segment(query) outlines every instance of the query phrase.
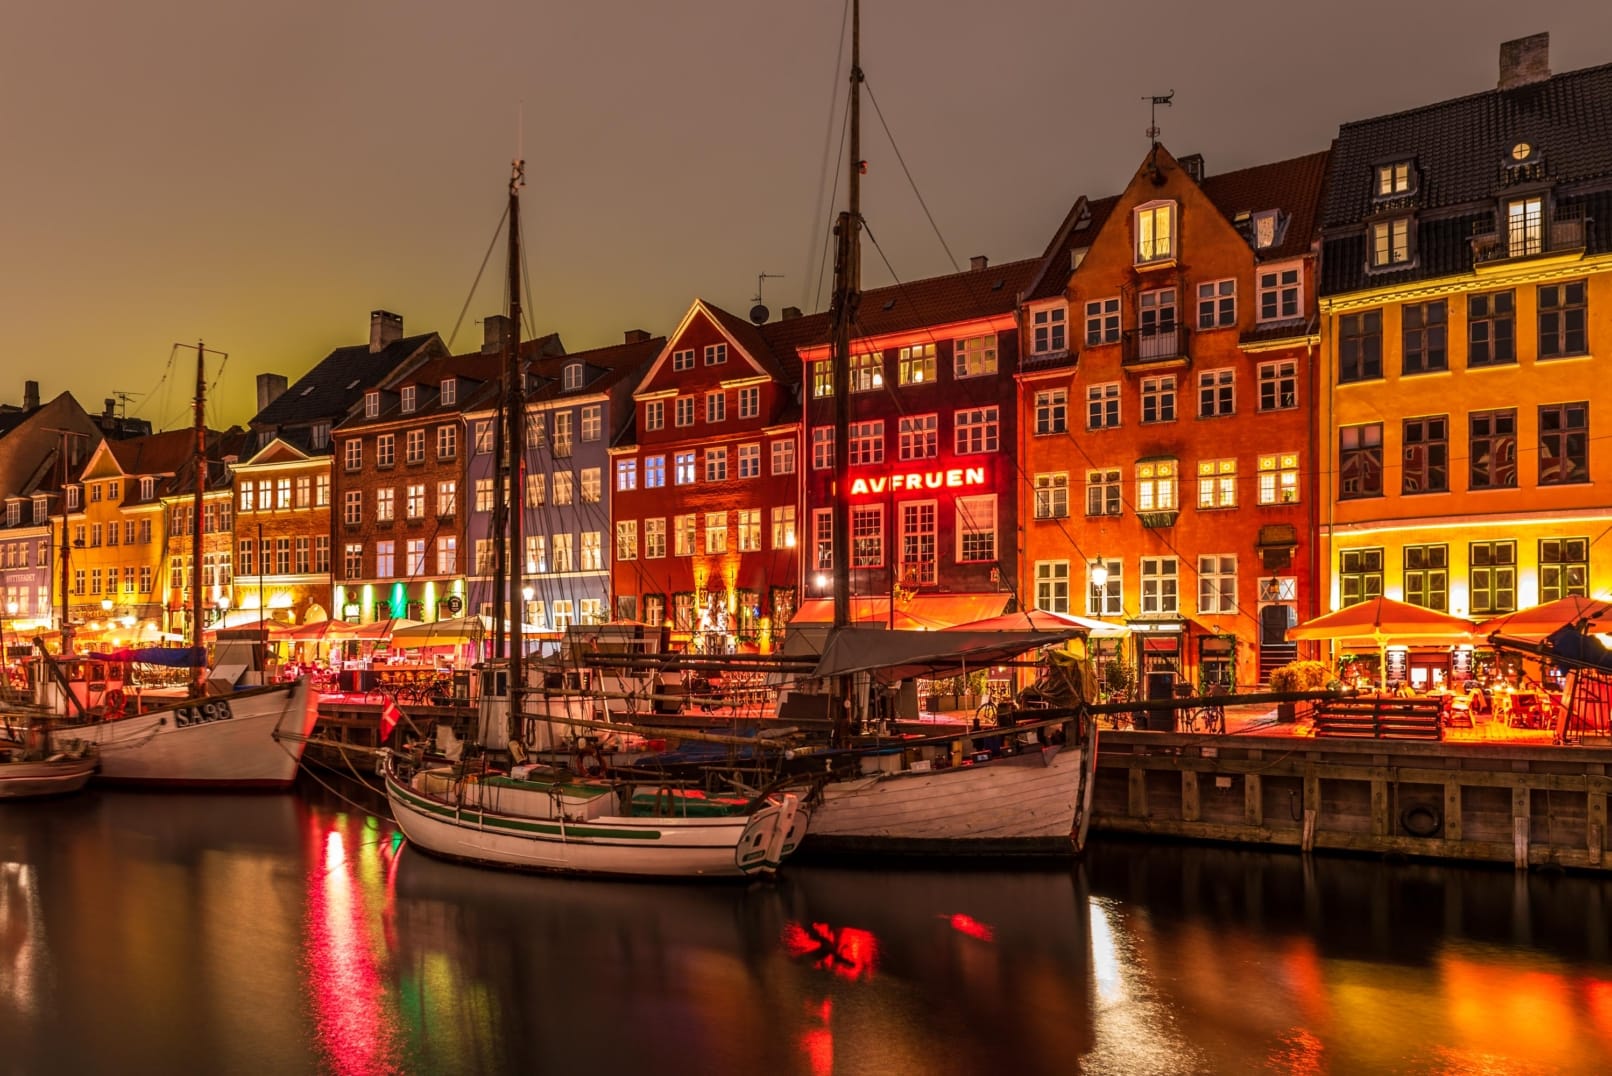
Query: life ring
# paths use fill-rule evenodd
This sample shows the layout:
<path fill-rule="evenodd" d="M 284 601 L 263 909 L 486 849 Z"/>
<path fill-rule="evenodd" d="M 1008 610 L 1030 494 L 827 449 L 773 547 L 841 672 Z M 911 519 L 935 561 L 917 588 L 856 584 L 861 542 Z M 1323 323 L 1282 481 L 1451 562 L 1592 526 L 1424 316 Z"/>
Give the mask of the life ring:
<path fill-rule="evenodd" d="M 1410 835 L 1422 838 L 1434 837 L 1440 833 L 1442 828 L 1442 813 L 1437 806 L 1426 804 L 1415 804 L 1404 809 L 1400 816 L 1401 827 Z"/>
<path fill-rule="evenodd" d="M 122 689 L 114 687 L 107 691 L 102 697 L 102 715 L 105 720 L 117 720 L 125 715 L 127 701 L 126 696 Z"/>

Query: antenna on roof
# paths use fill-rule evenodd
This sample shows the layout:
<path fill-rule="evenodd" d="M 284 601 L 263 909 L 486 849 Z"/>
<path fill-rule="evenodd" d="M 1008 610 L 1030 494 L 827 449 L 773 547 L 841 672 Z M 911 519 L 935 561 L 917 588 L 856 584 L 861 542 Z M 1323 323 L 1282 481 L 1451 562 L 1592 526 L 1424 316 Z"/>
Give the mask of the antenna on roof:
<path fill-rule="evenodd" d="M 1172 106 L 1174 90 L 1172 89 L 1168 94 L 1160 96 L 1144 96 L 1144 100 L 1150 100 L 1150 125 L 1146 132 L 1147 137 L 1155 147 L 1158 143 L 1158 136 L 1161 132 L 1157 124 L 1157 107 L 1161 105 Z"/>
<path fill-rule="evenodd" d="M 126 418 L 127 405 L 130 400 L 139 398 L 144 394 L 130 392 L 122 390 L 114 390 L 114 397 L 117 403 L 117 417 L 120 421 Z"/>
<path fill-rule="evenodd" d="M 757 293 L 753 300 L 754 304 L 749 315 L 752 322 L 758 326 L 765 323 L 770 315 L 768 308 L 762 304 L 762 296 L 763 284 L 766 279 L 782 279 L 785 274 L 770 274 L 763 271 L 758 276 Z"/>

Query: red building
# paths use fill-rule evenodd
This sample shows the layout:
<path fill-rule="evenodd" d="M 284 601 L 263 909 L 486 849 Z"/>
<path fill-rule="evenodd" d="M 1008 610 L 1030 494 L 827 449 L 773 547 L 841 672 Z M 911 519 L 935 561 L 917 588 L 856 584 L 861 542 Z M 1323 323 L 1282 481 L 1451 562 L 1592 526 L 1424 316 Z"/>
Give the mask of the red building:
<path fill-rule="evenodd" d="M 798 596 L 797 538 L 800 503 L 800 414 L 793 340 L 826 333 L 826 319 L 794 316 L 761 329 L 701 300 L 696 300 L 634 391 L 634 420 L 611 451 L 612 518 L 617 528 L 612 580 L 617 617 L 671 626 L 673 639 L 711 648 L 741 643 L 766 647 L 794 613 Z"/>
<path fill-rule="evenodd" d="M 1077 203 L 1047 253 L 1046 268 L 1027 294 L 1020 378 L 1020 457 L 1025 475 L 1023 586 L 1038 607 L 1101 617 L 1130 625 L 1134 647 L 1129 657 L 1155 692 L 1177 677 L 1192 683 L 1253 684 L 1294 655 L 1285 628 L 1316 607 L 1314 367 L 1318 338 L 1315 298 L 1314 220 L 1326 172 L 1326 152 L 1206 178 L 1201 157 L 1177 159 L 1155 144 L 1123 193 L 1115 199 Z"/>

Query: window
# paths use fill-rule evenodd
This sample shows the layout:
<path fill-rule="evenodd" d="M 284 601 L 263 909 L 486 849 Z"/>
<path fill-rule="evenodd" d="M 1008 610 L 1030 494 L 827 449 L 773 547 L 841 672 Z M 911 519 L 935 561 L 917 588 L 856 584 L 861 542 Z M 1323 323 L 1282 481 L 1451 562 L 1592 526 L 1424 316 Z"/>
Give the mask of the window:
<path fill-rule="evenodd" d="M 255 486 L 248 482 L 241 485 L 239 492 L 239 511 L 244 513 L 255 511 Z"/>
<path fill-rule="evenodd" d="M 664 518 L 654 518 L 644 520 L 644 557 L 649 558 L 662 558 L 666 556 L 666 522 Z"/>
<path fill-rule="evenodd" d="M 383 434 L 376 437 L 376 467 L 387 468 L 395 466 L 395 434 Z"/>
<path fill-rule="evenodd" d="M 1087 596 L 1086 611 L 1087 615 L 1102 617 L 1123 615 L 1123 592 L 1122 561 L 1115 559 L 1094 558 L 1087 566 Z M 1094 570 L 1100 567 L 1106 572 L 1106 579 L 1100 587 L 1092 579 Z"/>
<path fill-rule="evenodd" d="M 574 546 L 574 535 L 568 532 L 552 534 L 552 571 L 557 573 L 575 571 L 573 558 Z"/>
<path fill-rule="evenodd" d="M 1067 389 L 1059 389 L 1038 391 L 1035 395 L 1035 435 L 1040 436 L 1065 433 L 1067 429 Z"/>
<path fill-rule="evenodd" d="M 936 346 L 932 343 L 901 348 L 898 357 L 899 385 L 907 385 L 933 383 L 936 378 Z"/>
<path fill-rule="evenodd" d="M 773 507 L 772 512 L 772 549 L 793 549 L 796 544 L 796 510 L 793 505 Z"/>
<path fill-rule="evenodd" d="M 439 401 L 442 406 L 449 406 L 456 404 L 457 400 L 457 380 L 453 378 L 445 378 L 439 382 Z"/>
<path fill-rule="evenodd" d="M 362 524 L 362 490 L 349 490 L 344 492 L 343 522 L 347 525 L 355 526 Z"/>
<path fill-rule="evenodd" d="M 1376 222 L 1371 225 L 1371 266 L 1375 268 L 1393 267 L 1408 264 L 1411 258 L 1410 241 L 1410 218 L 1402 217 Z"/>
<path fill-rule="evenodd" d="M 257 574 L 254 565 L 254 541 L 250 539 L 241 539 L 238 543 L 238 562 L 241 575 L 248 576 Z"/>
<path fill-rule="evenodd" d="M 546 573 L 549 569 L 547 550 L 548 546 L 547 536 L 540 534 L 526 534 L 524 538 L 525 552 L 525 572 L 529 574 L 534 573 Z"/>
<path fill-rule="evenodd" d="M 1303 316 L 1302 289 L 1302 267 L 1296 265 L 1259 270 L 1257 276 L 1258 321 L 1264 322 L 1296 319 Z"/>
<path fill-rule="evenodd" d="M 1406 304 L 1402 307 L 1402 330 L 1403 336 L 1402 369 L 1406 375 L 1448 370 L 1446 347 L 1446 303 L 1443 299 L 1424 303 Z"/>
<path fill-rule="evenodd" d="M 1382 596 L 1384 553 L 1381 547 L 1340 551 L 1340 595 L 1343 606 L 1348 606 Z"/>
<path fill-rule="evenodd" d="M 1067 310 L 1063 305 L 1034 310 L 1031 315 L 1032 335 L 1032 353 L 1038 355 L 1061 353 L 1067 350 L 1066 337 Z"/>
<path fill-rule="evenodd" d="M 1177 509 L 1176 482 L 1177 469 L 1175 460 L 1140 462 L 1136 468 L 1138 491 L 1136 506 L 1137 512 L 1173 511 Z"/>
<path fill-rule="evenodd" d="M 1154 423 L 1175 421 L 1176 380 L 1174 374 L 1142 379 L 1140 388 L 1141 402 L 1141 423 Z"/>
<path fill-rule="evenodd" d="M 395 520 L 395 489 L 390 487 L 375 490 L 376 507 L 375 518 L 377 522 L 386 523 Z"/>
<path fill-rule="evenodd" d="M 362 443 L 360 439 L 355 437 L 345 442 L 344 451 L 344 469 L 349 472 L 359 471 L 362 466 Z"/>
<path fill-rule="evenodd" d="M 695 366 L 695 352 L 693 348 L 674 350 L 671 357 L 672 369 L 676 371 L 692 370 Z"/>
<path fill-rule="evenodd" d="M 1174 352 L 1175 342 L 1172 335 L 1176 327 L 1176 290 L 1171 287 L 1141 292 L 1138 301 L 1138 326 L 1143 340 L 1139 342 L 1139 357 L 1143 359 L 1167 357 Z M 1170 338 L 1157 340 L 1149 339 L 1162 336 Z"/>
<path fill-rule="evenodd" d="M 359 543 L 349 543 L 344 545 L 344 579 L 356 579 L 362 577 L 363 544 Z"/>
<path fill-rule="evenodd" d="M 740 552 L 755 552 L 761 550 L 761 510 L 757 508 L 735 510 L 735 525 L 737 533 L 737 545 Z"/>
<path fill-rule="evenodd" d="M 1234 614 L 1237 610 L 1237 559 L 1234 555 L 1200 555 L 1198 559 L 1198 590 L 1197 611 L 1201 614 Z"/>
<path fill-rule="evenodd" d="M 581 497 L 581 504 L 596 504 L 601 503 L 602 489 L 602 468 L 583 468 L 580 475 Z"/>
<path fill-rule="evenodd" d="M 1085 339 L 1087 347 L 1120 342 L 1121 334 L 1121 314 L 1120 300 L 1117 296 L 1105 299 L 1089 301 L 1085 304 Z"/>
<path fill-rule="evenodd" d="M 1087 391 L 1088 413 L 1087 428 L 1093 430 L 1117 427 L 1120 423 L 1120 386 L 1118 382 L 1089 385 Z"/>
<path fill-rule="evenodd" d="M 1296 360 L 1282 360 L 1262 364 L 1258 367 L 1260 411 L 1296 408 L 1297 366 Z"/>
<path fill-rule="evenodd" d="M 674 422 L 677 427 L 688 427 L 693 425 L 695 421 L 695 400 L 693 396 L 679 396 L 674 402 Z"/>
<path fill-rule="evenodd" d="M 1491 616 L 1514 611 L 1516 607 L 1516 550 L 1514 541 L 1472 542 L 1469 546 L 1469 584 L 1470 611 L 1473 617 Z"/>
<path fill-rule="evenodd" d="M 1342 316 L 1339 321 L 1339 382 L 1347 382 L 1380 379 L 1382 374 L 1381 310 L 1374 310 L 1356 314 Z"/>
<path fill-rule="evenodd" d="M 310 428 L 310 440 L 312 448 L 322 449 L 330 444 L 330 422 L 315 422 Z"/>
<path fill-rule="evenodd" d="M 1540 539 L 1538 546 L 1540 602 L 1545 602 L 1571 596 L 1588 597 L 1589 539 L 1585 537 Z"/>
<path fill-rule="evenodd" d="M 1440 415 L 1406 420 L 1403 427 L 1403 448 L 1402 493 L 1406 495 L 1448 491 L 1448 417 Z"/>
<path fill-rule="evenodd" d="M 661 488 L 666 485 L 666 457 L 661 455 L 645 457 L 644 470 L 644 489 Z"/>
<path fill-rule="evenodd" d="M 1470 446 L 1470 489 L 1516 488 L 1517 483 L 1516 438 L 1516 409 L 1489 410 L 1469 414 Z"/>
<path fill-rule="evenodd" d="M 1069 613 L 1069 561 L 1037 561 L 1035 565 L 1035 604 L 1037 609 L 1053 612 Z"/>
<path fill-rule="evenodd" d="M 378 416 L 380 411 L 380 395 L 378 391 L 371 391 L 365 393 L 364 402 L 364 413 L 366 418 L 374 418 Z"/>
<path fill-rule="evenodd" d="M 405 457 L 406 463 L 415 464 L 422 463 L 425 459 L 425 433 L 424 429 L 407 430 L 406 437 Z"/>
<path fill-rule="evenodd" d="M 416 577 L 424 574 L 426 562 L 425 539 L 408 539 L 406 543 L 406 574 L 410 577 Z"/>
<path fill-rule="evenodd" d="M 1140 264 L 1171 258 L 1174 254 L 1173 239 L 1173 225 L 1174 203 L 1163 202 L 1141 206 L 1135 212 L 1135 263 Z"/>
<path fill-rule="evenodd" d="M 573 601 L 566 599 L 559 599 L 552 603 L 554 631 L 565 632 L 573 622 Z"/>
<path fill-rule="evenodd" d="M 938 454 L 938 416 L 933 414 L 900 417 L 898 421 L 899 454 L 901 460 L 911 460 L 933 458 Z"/>
<path fill-rule="evenodd" d="M 638 468 L 636 458 L 619 459 L 616 464 L 616 487 L 618 491 L 630 491 L 636 489 Z"/>
<path fill-rule="evenodd" d="M 1540 359 L 1587 354 L 1587 314 L 1586 285 L 1583 280 L 1564 284 L 1539 286 L 1538 290 L 1539 354 Z"/>
<path fill-rule="evenodd" d="M 525 478 L 525 487 L 524 494 L 525 506 L 530 508 L 543 506 L 546 502 L 547 496 L 547 484 L 548 476 L 546 472 L 529 472 Z"/>
<path fill-rule="evenodd" d="M 1236 326 L 1236 281 L 1231 279 L 1199 283 L 1197 291 L 1198 301 L 1198 328 L 1203 330 Z"/>
<path fill-rule="evenodd" d="M 1515 363 L 1514 292 L 1508 291 L 1470 295 L 1467 300 L 1468 313 L 1467 332 L 1468 348 L 1467 363 L 1470 368 Z"/>
<path fill-rule="evenodd" d="M 413 385 L 403 386 L 400 393 L 400 409 L 402 413 L 412 413 L 416 410 L 417 392 L 417 386 Z"/>
<path fill-rule="evenodd" d="M 489 478 L 477 478 L 474 484 L 474 510 L 479 513 L 491 512 L 493 507 L 493 480 Z"/>
<path fill-rule="evenodd" d="M 553 505 L 558 506 L 567 506 L 572 504 L 574 500 L 574 474 L 569 471 L 557 471 L 552 474 Z"/>
<path fill-rule="evenodd" d="M 851 355 L 849 366 L 849 384 L 851 392 L 868 392 L 883 386 L 883 354 L 868 353 Z"/>
<path fill-rule="evenodd" d="M 694 551 L 697 525 L 697 518 L 694 513 L 676 515 L 673 519 L 674 555 L 679 556 L 692 556 Z"/>
<path fill-rule="evenodd" d="M 883 433 L 884 424 L 882 420 L 851 423 L 849 430 L 849 465 L 854 466 L 862 465 L 883 464 L 885 455 Z"/>
<path fill-rule="evenodd" d="M 312 480 L 310 476 L 303 475 L 295 478 L 295 494 L 294 503 L 297 508 L 306 508 L 310 506 L 312 498 Z"/>
<path fill-rule="evenodd" d="M 1405 601 L 1410 604 L 1440 611 L 1448 611 L 1448 552 L 1446 544 L 1427 545 L 1406 545 L 1403 550 L 1403 580 Z"/>
<path fill-rule="evenodd" d="M 442 481 L 437 484 L 437 508 L 436 513 L 438 517 L 451 517 L 456 514 L 457 506 L 457 483 L 453 480 Z"/>
<path fill-rule="evenodd" d="M 1383 456 L 1382 423 L 1342 427 L 1339 432 L 1339 499 L 1357 499 L 1383 496 Z"/>
<path fill-rule="evenodd" d="M 771 470 L 773 475 L 790 474 L 795 473 L 795 442 L 791 439 L 779 439 L 771 442 Z"/>
<path fill-rule="evenodd" d="M 475 454 L 488 454 L 492 452 L 493 444 L 493 423 L 489 420 L 478 420 L 475 426 L 475 444 L 474 448 Z"/>
<path fill-rule="evenodd" d="M 831 360 L 825 359 L 811 363 L 811 382 L 813 398 L 833 396 L 833 368 Z"/>
<path fill-rule="evenodd" d="M 1235 508 L 1237 503 L 1237 465 L 1235 459 L 1199 460 L 1198 469 L 1198 509 Z"/>
<path fill-rule="evenodd" d="M 1413 171 L 1409 161 L 1400 161 L 1377 166 L 1375 196 L 1380 199 L 1410 192 L 1413 186 Z"/>
<path fill-rule="evenodd" d="M 1068 472 L 1037 473 L 1033 478 L 1034 501 L 1034 518 L 1039 519 L 1065 518 L 1069 515 L 1068 492 Z"/>
<path fill-rule="evenodd" d="M 659 627 L 665 619 L 665 596 L 660 594 L 645 594 L 643 598 L 643 616 L 646 623 Z"/>
<path fill-rule="evenodd" d="M 407 519 L 423 519 L 426 513 L 425 504 L 425 485 L 421 484 L 411 484 L 406 487 L 405 509 Z"/>
<path fill-rule="evenodd" d="M 551 452 L 556 457 L 568 457 L 572 454 L 573 444 L 573 413 L 567 410 L 553 413 L 553 427 L 551 441 Z"/>
<path fill-rule="evenodd" d="M 996 521 L 997 499 L 994 494 L 956 497 L 957 563 L 990 563 L 996 560 Z"/>
<path fill-rule="evenodd" d="M 697 481 L 696 456 L 693 451 L 675 453 L 674 460 L 674 480 L 677 485 L 693 484 Z"/>
<path fill-rule="evenodd" d="M 704 348 L 704 362 L 706 366 L 726 364 L 728 355 L 727 345 L 725 342 L 708 345 Z"/>
<path fill-rule="evenodd" d="M 933 585 L 937 580 L 936 501 L 902 503 L 899 507 L 901 518 L 901 581 L 908 586 Z"/>
<path fill-rule="evenodd" d="M 291 478 L 278 478 L 275 483 L 275 508 L 280 509 L 289 509 L 291 505 Z"/>
<path fill-rule="evenodd" d="M 449 575 L 457 573 L 457 538 L 453 536 L 438 536 L 436 543 L 437 554 L 436 561 L 436 575 Z"/>
<path fill-rule="evenodd" d="M 1299 502 L 1298 471 L 1299 458 L 1297 453 L 1273 453 L 1260 455 L 1257 460 L 1258 488 L 1258 504 L 1263 505 L 1293 504 Z"/>
<path fill-rule="evenodd" d="M 1543 248 L 1543 199 L 1538 195 L 1509 201 L 1506 207 L 1507 235 L 1506 255 L 1510 257 L 1532 256 L 1540 253 Z"/>
<path fill-rule="evenodd" d="M 595 442 L 601 439 L 602 431 L 602 411 L 600 406 L 592 405 L 581 408 L 581 439 L 585 442 Z"/>
<path fill-rule="evenodd" d="M 749 479 L 758 478 L 761 473 L 761 445 L 757 443 L 739 445 L 737 454 L 738 462 L 738 477 L 742 479 Z"/>
<path fill-rule="evenodd" d="M 598 531 L 582 532 L 580 539 L 580 555 L 579 568 L 583 571 L 602 571 L 602 533 Z"/>
<path fill-rule="evenodd" d="M 955 424 L 955 451 L 959 454 L 977 454 L 997 451 L 999 442 L 999 407 L 993 406 L 961 410 L 956 413 Z"/>
<path fill-rule="evenodd" d="M 1122 507 L 1121 492 L 1121 473 L 1119 469 L 1089 470 L 1086 477 L 1086 516 L 1119 515 Z"/>
<path fill-rule="evenodd" d="M 868 506 L 853 506 L 850 511 L 852 568 L 873 568 L 882 567 L 884 563 L 884 510 L 882 505 Z"/>
<path fill-rule="evenodd" d="M 728 449 L 723 447 L 705 449 L 705 480 L 709 482 L 725 481 L 728 476 Z"/>
<path fill-rule="evenodd" d="M 584 374 L 583 366 L 579 363 L 567 363 L 562 370 L 562 391 L 574 391 L 579 389 L 583 386 Z"/>
<path fill-rule="evenodd" d="M 388 540 L 375 543 L 376 557 L 376 578 L 391 578 L 395 576 L 395 545 L 393 541 Z"/>
<path fill-rule="evenodd" d="M 705 421 L 709 424 L 720 423 L 726 420 L 726 397 L 724 391 L 715 391 L 707 394 L 706 399 L 706 412 Z"/>
<path fill-rule="evenodd" d="M 1539 406 L 1539 486 L 1588 482 L 1588 402 L 1571 403 Z"/>
<path fill-rule="evenodd" d="M 739 419 L 753 419 L 760 416 L 760 386 L 748 386 L 737 389 L 738 415 Z"/>
<path fill-rule="evenodd" d="M 638 520 L 623 520 L 616 523 L 616 539 L 615 560 L 620 561 L 629 561 L 636 560 L 638 555 Z"/>
<path fill-rule="evenodd" d="M 1142 557 L 1141 562 L 1141 611 L 1142 615 L 1173 615 L 1180 610 L 1180 596 L 1177 591 L 1178 561 L 1173 557 Z"/>
<path fill-rule="evenodd" d="M 953 345 L 954 361 L 954 377 L 958 379 L 996 374 L 998 369 L 997 337 L 993 334 L 954 341 Z"/>
<path fill-rule="evenodd" d="M 664 428 L 664 401 L 655 400 L 644 403 L 644 415 L 645 429 L 649 431 L 656 431 Z"/>
<path fill-rule="evenodd" d="M 1199 373 L 1199 418 L 1231 416 L 1235 413 L 1235 372 L 1233 368 L 1216 369 Z"/>
<path fill-rule="evenodd" d="M 829 469 L 833 467 L 834 431 L 831 427 L 818 426 L 812 429 L 812 469 Z"/>
<path fill-rule="evenodd" d="M 727 512 L 706 512 L 705 519 L 705 553 L 710 554 L 721 554 L 726 552 L 728 547 L 728 525 Z"/>
<path fill-rule="evenodd" d="M 833 568 L 833 516 L 832 509 L 814 509 L 812 513 L 813 565 L 818 570 L 827 570 Z"/>

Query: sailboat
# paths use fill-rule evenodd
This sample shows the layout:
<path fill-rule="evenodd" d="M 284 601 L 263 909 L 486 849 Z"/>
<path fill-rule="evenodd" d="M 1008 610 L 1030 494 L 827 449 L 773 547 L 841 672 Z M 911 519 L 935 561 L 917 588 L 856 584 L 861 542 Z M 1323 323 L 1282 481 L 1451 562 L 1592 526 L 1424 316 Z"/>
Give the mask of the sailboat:
<path fill-rule="evenodd" d="M 1096 726 L 1083 680 L 1076 678 L 1070 706 L 1042 712 L 1034 724 L 1020 726 L 1004 740 L 1015 748 L 1010 752 L 974 752 L 969 736 L 956 737 L 939 752 L 935 743 L 887 742 L 860 749 L 849 737 L 849 718 L 873 681 L 893 682 L 938 670 L 985 663 L 1056 644 L 1077 633 L 1002 633 L 995 639 L 968 638 L 975 633 L 923 632 L 850 627 L 849 380 L 852 328 L 860 298 L 860 63 L 859 0 L 853 0 L 847 208 L 839 214 L 833 307 L 834 501 L 832 520 L 834 623 L 813 679 L 835 683 L 836 740 L 842 762 L 812 804 L 803 852 L 962 856 L 1073 855 L 1083 850 L 1095 782 Z M 1037 735 L 1026 743 L 1026 728 Z"/>
<path fill-rule="evenodd" d="M 34 639 L 41 671 L 34 686 L 37 702 L 66 716 L 55 731 L 95 746 L 100 762 L 99 779 L 112 782 L 223 789 L 286 789 L 292 784 L 317 716 L 317 698 L 308 678 L 235 690 L 214 688 L 208 681 L 202 637 L 202 556 L 203 498 L 206 486 L 205 347 L 198 342 L 194 420 L 194 501 L 190 589 L 192 601 L 189 647 L 181 652 L 167 647 L 132 651 L 131 660 L 173 664 L 176 658 L 193 671 L 192 683 L 183 697 L 135 697 L 118 692 L 118 702 L 94 712 L 84 706 L 82 685 L 75 686 L 39 637 Z"/>
<path fill-rule="evenodd" d="M 390 807 L 407 840 L 426 852 L 479 864 L 580 875 L 667 878 L 740 878 L 775 869 L 805 829 L 798 796 L 786 792 L 725 796 L 667 781 L 643 784 L 531 764 L 523 735 L 536 727 L 547 741 L 568 715 L 540 701 L 541 713 L 526 710 L 527 694 L 541 695 L 527 685 L 520 610 L 521 521 L 526 379 L 520 358 L 520 307 L 519 192 L 524 183 L 524 160 L 515 159 L 509 184 L 508 239 L 510 322 L 500 440 L 494 466 L 506 469 L 494 503 L 496 598 L 492 621 L 504 625 L 487 678 L 477 742 L 459 742 L 449 729 L 439 729 L 438 756 L 428 757 L 423 746 L 405 754 L 383 748 L 380 766 Z M 495 764 L 507 753 L 513 765 Z"/>

